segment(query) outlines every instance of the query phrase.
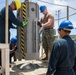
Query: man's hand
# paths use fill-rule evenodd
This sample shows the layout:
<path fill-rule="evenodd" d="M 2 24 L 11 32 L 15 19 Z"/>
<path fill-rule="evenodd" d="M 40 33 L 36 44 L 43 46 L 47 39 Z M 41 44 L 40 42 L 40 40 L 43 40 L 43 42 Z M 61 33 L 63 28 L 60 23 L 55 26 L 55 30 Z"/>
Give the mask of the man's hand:
<path fill-rule="evenodd" d="M 10 54 L 16 51 L 17 50 L 17 46 L 15 46 L 14 49 L 10 50 Z"/>
<path fill-rule="evenodd" d="M 22 21 L 23 26 L 26 26 L 28 23 L 28 21 L 26 20 L 24 21 Z"/>
<path fill-rule="evenodd" d="M 42 27 L 41 23 L 38 21 L 37 24 L 38 26 Z"/>
<path fill-rule="evenodd" d="M 11 51 L 10 49 L 10 54 L 14 52 L 15 52 L 13 48 Z"/>

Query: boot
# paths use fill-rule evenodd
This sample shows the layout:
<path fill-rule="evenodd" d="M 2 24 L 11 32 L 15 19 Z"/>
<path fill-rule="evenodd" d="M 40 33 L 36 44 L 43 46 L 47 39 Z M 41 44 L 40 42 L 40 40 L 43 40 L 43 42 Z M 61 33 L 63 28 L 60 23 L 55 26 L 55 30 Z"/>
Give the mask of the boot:
<path fill-rule="evenodd" d="M 46 54 L 46 57 L 41 60 L 48 60 L 48 54 Z"/>

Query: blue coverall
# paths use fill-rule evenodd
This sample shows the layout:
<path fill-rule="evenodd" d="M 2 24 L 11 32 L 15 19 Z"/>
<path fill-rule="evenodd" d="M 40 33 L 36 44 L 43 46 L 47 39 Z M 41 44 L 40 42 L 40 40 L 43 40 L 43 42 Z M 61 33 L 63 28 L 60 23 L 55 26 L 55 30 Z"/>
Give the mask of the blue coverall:
<path fill-rule="evenodd" d="M 8 15 L 8 25 L 9 23 L 8 28 L 9 28 L 8 31 L 9 32 L 8 39 L 8 43 L 10 40 L 10 34 L 9 29 L 12 28 L 16 28 L 14 27 L 13 27 L 12 23 L 18 26 L 22 26 L 22 22 L 19 21 L 15 16 L 12 9 L 11 9 L 9 5 L 8 8 L 9 6 L 8 10 L 9 8 L 8 12 L 9 10 Z M 6 28 L 5 23 L 5 12 L 6 8 L 4 7 L 0 12 L 0 43 L 5 43 L 5 26 Z M 1 50 L 0 52 L 0 66 L 1 64 Z"/>
<path fill-rule="evenodd" d="M 69 37 L 71 36 L 64 36 L 62 39 L 55 41 L 53 47 L 52 52 L 50 57 L 48 69 L 46 75 L 53 75 L 51 74 L 58 75 L 75 75 L 73 68 L 75 61 L 75 59 L 76 55 L 75 57 L 76 53 L 76 43 Z"/>

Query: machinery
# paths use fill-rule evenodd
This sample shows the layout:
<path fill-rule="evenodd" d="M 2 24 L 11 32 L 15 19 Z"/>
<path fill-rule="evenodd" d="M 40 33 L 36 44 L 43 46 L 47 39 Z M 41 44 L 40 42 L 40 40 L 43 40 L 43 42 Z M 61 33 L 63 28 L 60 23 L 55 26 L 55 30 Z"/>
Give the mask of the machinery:
<path fill-rule="evenodd" d="M 39 18 L 39 7 L 37 3 L 29 2 L 24 2 L 23 1 L 22 6 L 20 10 L 18 10 L 17 15 L 18 19 L 22 21 L 23 20 L 28 20 L 28 25 L 24 27 L 18 27 L 17 32 L 18 36 L 17 34 L 18 42 L 18 48 L 16 53 L 18 53 L 16 55 L 19 60 L 24 59 L 38 59 L 39 57 L 39 44 L 40 40 L 39 29 L 39 25 L 38 27 L 37 22 Z"/>

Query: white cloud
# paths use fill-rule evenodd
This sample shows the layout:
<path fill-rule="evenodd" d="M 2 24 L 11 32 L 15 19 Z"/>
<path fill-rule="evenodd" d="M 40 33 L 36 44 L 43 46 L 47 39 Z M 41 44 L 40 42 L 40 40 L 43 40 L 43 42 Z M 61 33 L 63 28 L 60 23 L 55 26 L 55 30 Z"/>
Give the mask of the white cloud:
<path fill-rule="evenodd" d="M 76 29 L 76 22 L 73 23 L 73 24 Z"/>
<path fill-rule="evenodd" d="M 57 4 L 63 5 L 67 5 L 67 2 L 63 0 L 62 1 L 60 0 L 54 0 L 54 3 Z"/>

